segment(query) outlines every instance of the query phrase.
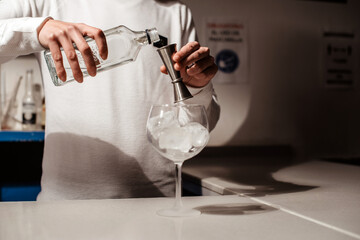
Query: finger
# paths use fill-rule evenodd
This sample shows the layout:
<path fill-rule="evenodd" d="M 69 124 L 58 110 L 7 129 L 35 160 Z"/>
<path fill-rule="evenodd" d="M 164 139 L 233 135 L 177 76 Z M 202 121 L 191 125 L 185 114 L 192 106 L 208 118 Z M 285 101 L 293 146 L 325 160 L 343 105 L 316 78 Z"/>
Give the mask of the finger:
<path fill-rule="evenodd" d="M 62 55 L 59 44 L 55 41 L 52 41 L 48 43 L 48 46 L 50 50 L 55 66 L 57 75 L 61 81 L 65 82 L 66 80 L 66 73 L 65 69 L 63 65 L 63 60 Z"/>
<path fill-rule="evenodd" d="M 168 74 L 167 70 L 165 66 L 166 65 L 162 65 L 160 68 L 160 71 L 165 74 Z"/>
<path fill-rule="evenodd" d="M 197 79 L 202 80 L 202 81 L 207 83 L 208 82 L 215 76 L 218 70 L 218 68 L 216 64 L 214 64 L 212 65 L 200 73 L 194 76 Z"/>
<path fill-rule="evenodd" d="M 210 67 L 214 64 L 214 59 L 212 56 L 208 56 L 196 62 L 190 67 L 186 70 L 188 75 L 191 76 L 198 74 L 202 72 L 206 69 Z"/>
<path fill-rule="evenodd" d="M 215 75 L 217 73 L 218 69 L 216 65 L 214 63 L 213 65 L 209 67 L 202 72 L 190 78 L 188 82 L 186 82 L 187 85 L 198 88 L 199 87 L 203 87 L 207 85 Z"/>
<path fill-rule="evenodd" d="M 184 57 L 185 58 L 200 48 L 200 44 L 198 42 L 194 41 L 187 44 L 183 47 L 177 52 L 173 55 L 173 60 L 174 62 L 178 62 L 183 61 Z"/>
<path fill-rule="evenodd" d="M 183 60 L 175 64 L 175 68 L 176 70 L 180 70 L 180 69 L 193 64 L 200 60 L 210 56 L 210 52 L 209 48 L 205 47 L 202 47 L 200 48 L 186 57 L 182 59 Z"/>
<path fill-rule="evenodd" d="M 89 26 L 85 24 L 77 24 L 78 27 L 81 32 L 84 36 L 88 36 L 95 40 L 97 46 L 99 50 L 100 57 L 105 60 L 108 56 L 108 48 L 105 35 L 103 31 L 101 29 Z"/>
<path fill-rule="evenodd" d="M 75 51 L 73 44 L 70 38 L 66 35 L 62 35 L 59 39 L 60 44 L 64 50 L 65 54 L 67 58 L 71 69 L 72 69 L 73 75 L 75 80 L 81 83 L 82 81 L 83 83 L 83 75 L 80 68 L 76 52 Z"/>
<path fill-rule="evenodd" d="M 83 58 L 89 75 L 94 76 L 96 75 L 96 70 L 97 70 L 95 61 L 93 55 L 93 51 L 92 53 L 91 49 L 88 44 L 83 37 L 79 31 L 75 31 L 70 35 L 74 43 L 75 41 L 75 43 Z"/>

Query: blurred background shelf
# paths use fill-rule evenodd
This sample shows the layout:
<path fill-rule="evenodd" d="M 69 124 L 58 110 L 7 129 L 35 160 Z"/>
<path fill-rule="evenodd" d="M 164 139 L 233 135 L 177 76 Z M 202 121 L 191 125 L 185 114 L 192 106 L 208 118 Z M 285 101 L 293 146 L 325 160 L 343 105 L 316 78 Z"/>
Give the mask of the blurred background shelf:
<path fill-rule="evenodd" d="M 44 131 L 0 131 L 0 142 L 40 142 L 44 141 Z"/>

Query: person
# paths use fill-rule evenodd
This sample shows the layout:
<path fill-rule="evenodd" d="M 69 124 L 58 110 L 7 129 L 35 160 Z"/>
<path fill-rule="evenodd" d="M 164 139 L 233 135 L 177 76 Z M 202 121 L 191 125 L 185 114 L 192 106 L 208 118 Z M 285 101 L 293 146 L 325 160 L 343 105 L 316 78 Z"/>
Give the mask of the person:
<path fill-rule="evenodd" d="M 174 170 L 173 163 L 160 156 L 147 141 L 145 127 L 148 114 L 152 104 L 173 103 L 173 94 L 172 85 L 158 54 L 153 46 L 143 47 L 136 61 L 98 74 L 89 49 L 82 36 L 88 36 L 96 40 L 102 58 L 106 58 L 108 53 L 106 42 L 102 29 L 108 29 L 118 25 L 124 25 L 134 30 L 141 30 L 156 27 L 160 34 L 167 37 L 169 43 L 177 43 L 179 51 L 173 56 L 175 68 L 181 71 L 184 81 L 194 96 L 186 102 L 203 104 L 206 108 L 211 130 L 219 119 L 220 109 L 211 80 L 218 70 L 208 48 L 201 46 L 196 40 L 196 32 L 190 9 L 185 5 L 176 1 L 144 0 L 105 0 L 101 1 L 89 0 L 0 0 L 0 63 L 11 60 L 17 56 L 34 53 L 39 62 L 42 76 L 47 109 L 41 190 L 36 200 L 118 198 L 174 196 Z M 75 78 L 79 83 L 73 82 L 60 87 L 53 86 L 42 52 L 49 47 L 55 60 L 57 73 L 62 80 L 66 79 L 59 49 L 64 48 Z M 76 44 L 84 57 L 89 74 L 94 77 L 82 77 L 72 43 Z"/>

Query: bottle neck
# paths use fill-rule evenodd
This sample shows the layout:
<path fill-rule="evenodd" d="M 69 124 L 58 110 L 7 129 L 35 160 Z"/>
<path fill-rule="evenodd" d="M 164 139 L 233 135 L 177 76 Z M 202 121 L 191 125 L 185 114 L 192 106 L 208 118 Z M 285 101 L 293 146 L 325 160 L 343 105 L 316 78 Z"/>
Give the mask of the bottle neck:
<path fill-rule="evenodd" d="M 160 37 L 156 28 L 152 28 L 150 29 L 146 29 L 145 31 L 149 44 L 150 44 L 160 41 Z"/>
<path fill-rule="evenodd" d="M 144 32 L 142 32 L 142 33 L 138 35 L 135 39 L 138 43 L 142 45 L 146 45 L 150 44 L 149 38 L 148 37 L 146 33 Z"/>
<path fill-rule="evenodd" d="M 30 70 L 26 72 L 26 76 L 25 91 L 25 95 L 30 96 L 34 95 L 33 94 L 32 88 L 33 82 L 33 74 L 32 70 Z"/>
<path fill-rule="evenodd" d="M 124 34 L 128 36 L 132 36 L 131 38 L 138 42 L 139 44 L 144 45 L 155 43 L 160 41 L 160 37 L 156 28 L 147 29 L 144 31 L 134 31 L 130 29 L 123 25 L 121 25 L 104 31 L 105 36 L 108 37 L 114 34 L 118 34 L 122 35 Z M 92 41 L 92 39 L 88 37 L 84 38 L 88 41 Z"/>
<path fill-rule="evenodd" d="M 160 38 L 158 33 L 155 27 L 150 29 L 146 29 L 145 31 L 137 32 L 138 36 L 135 38 L 137 42 L 138 42 L 142 45 L 145 45 L 152 44 L 152 43 L 160 41 Z"/>

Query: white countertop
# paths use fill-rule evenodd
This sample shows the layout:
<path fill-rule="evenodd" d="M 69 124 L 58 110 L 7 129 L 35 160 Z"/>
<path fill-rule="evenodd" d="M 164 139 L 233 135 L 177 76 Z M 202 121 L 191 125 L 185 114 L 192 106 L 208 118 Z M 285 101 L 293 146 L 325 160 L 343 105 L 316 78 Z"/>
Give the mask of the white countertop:
<path fill-rule="evenodd" d="M 203 212 L 200 216 L 188 218 L 168 218 L 156 216 L 156 210 L 171 205 L 173 200 L 166 198 L 149 199 L 65 201 L 42 203 L 30 202 L 0 203 L 0 240 L 16 240 L 83 239 L 89 240 L 110 239 L 151 239 L 164 240 L 175 239 L 214 240 L 225 239 L 229 240 L 236 239 L 324 239 L 328 240 L 335 239 L 355 239 L 347 235 L 319 225 L 305 219 L 247 198 L 231 195 L 233 196 L 193 197 L 184 199 L 185 205 L 198 208 Z"/>
<path fill-rule="evenodd" d="M 323 161 L 310 161 L 290 166 L 284 166 L 280 168 L 272 166 L 268 166 L 268 172 L 265 165 L 257 166 L 260 170 L 256 171 L 253 165 L 228 163 L 224 162 L 224 159 L 219 160 L 214 158 L 209 161 L 204 159 L 188 163 L 184 170 L 184 178 L 196 182 L 201 185 L 203 192 L 211 192 L 223 195 L 236 194 L 253 201 L 276 209 L 282 212 L 318 226 L 331 230 L 335 233 L 344 234 L 333 239 L 347 239 L 348 236 L 352 239 L 360 239 L 360 167 L 351 165 L 340 164 Z M 309 239 L 324 239 L 320 237 L 312 237 Z M 288 228 L 290 223 L 284 225 L 284 228 Z M 239 176 L 242 172 L 246 177 Z M 299 224 L 298 228 L 303 228 Z M 256 177 L 259 171 L 260 175 Z"/>
<path fill-rule="evenodd" d="M 238 191 L 241 196 L 235 195 L 188 197 L 184 197 L 184 206 L 198 208 L 203 213 L 199 216 L 188 218 L 169 218 L 157 216 L 156 211 L 162 208 L 172 206 L 173 198 L 124 199 L 120 200 L 87 200 L 40 202 L 6 202 L 0 203 L 0 240 L 32 240 L 67 239 L 106 240 L 111 239 L 148 240 L 155 239 L 196 240 L 275 239 L 315 239 L 319 240 L 360 239 L 360 167 L 316 161 L 312 161 L 294 166 L 287 166 L 279 169 L 268 177 L 268 185 L 263 181 L 256 180 L 257 184 L 231 182 L 228 178 L 212 174 L 210 180 L 206 178 L 208 186 L 212 184 L 219 184 L 215 188 L 220 189 L 223 183 L 230 184 L 226 192 L 234 194 Z M 203 168 L 199 166 L 191 168 L 194 172 L 201 172 Z M 210 164 L 203 173 L 203 178 L 210 168 L 215 166 Z M 185 173 L 189 174 L 188 166 Z"/>

